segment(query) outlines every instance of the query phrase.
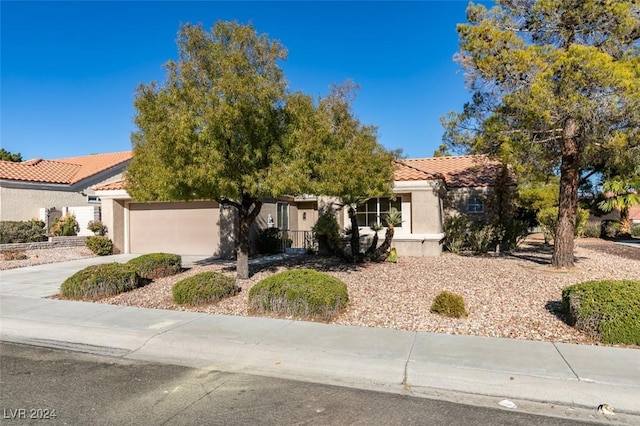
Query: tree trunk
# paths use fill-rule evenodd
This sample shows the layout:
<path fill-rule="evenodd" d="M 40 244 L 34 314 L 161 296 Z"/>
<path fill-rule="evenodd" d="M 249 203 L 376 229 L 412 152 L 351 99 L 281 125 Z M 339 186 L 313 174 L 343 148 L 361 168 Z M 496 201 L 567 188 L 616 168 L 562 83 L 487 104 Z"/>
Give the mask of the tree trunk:
<path fill-rule="evenodd" d="M 394 231 L 394 227 L 391 223 L 387 229 L 385 234 L 385 238 L 383 242 L 373 253 L 370 260 L 376 261 L 380 260 L 383 255 L 387 256 L 386 255 L 390 248 L 394 235 L 395 229 Z"/>
<path fill-rule="evenodd" d="M 571 118 L 565 122 L 562 139 L 560 189 L 557 227 L 554 242 L 554 248 L 552 258 L 552 265 L 557 268 L 574 266 L 574 232 L 578 202 L 579 166 L 579 151 L 576 139 L 577 124 L 575 119 Z"/>
<path fill-rule="evenodd" d="M 368 249 L 366 250 L 364 255 L 365 259 L 370 259 L 377 247 L 378 241 L 379 239 L 377 230 L 373 235 L 372 241 Z"/>
<path fill-rule="evenodd" d="M 629 207 L 624 207 L 620 209 L 620 223 L 619 236 L 621 237 L 628 238 L 632 236 L 631 229 L 631 225 L 629 211 Z"/>
<path fill-rule="evenodd" d="M 232 203 L 238 210 L 239 227 L 238 242 L 236 249 L 237 260 L 236 261 L 236 273 L 238 279 L 249 279 L 249 262 L 250 240 L 250 232 L 251 226 L 262 208 L 262 202 L 243 193 L 243 198 L 241 204 Z"/>

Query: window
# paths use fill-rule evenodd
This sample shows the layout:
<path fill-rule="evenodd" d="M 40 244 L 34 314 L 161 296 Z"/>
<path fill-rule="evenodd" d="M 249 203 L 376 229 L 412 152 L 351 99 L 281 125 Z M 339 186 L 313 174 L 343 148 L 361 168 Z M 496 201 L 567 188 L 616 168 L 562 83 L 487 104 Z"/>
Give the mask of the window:
<path fill-rule="evenodd" d="M 402 212 L 402 201 L 401 197 L 398 197 L 394 200 L 384 197 L 386 198 L 372 198 L 362 205 L 358 207 L 356 215 L 357 217 L 358 226 L 363 227 L 368 227 L 375 223 L 386 225 L 385 221 L 385 217 L 392 208 L 396 208 L 398 212 Z M 402 227 L 401 223 L 395 227 Z"/>
<path fill-rule="evenodd" d="M 473 197 L 469 198 L 467 207 L 469 213 L 483 213 L 484 210 L 483 201 L 480 197 Z"/>
<path fill-rule="evenodd" d="M 95 195 L 87 195 L 87 202 L 90 203 L 100 203 L 101 201 L 99 197 Z"/>
<path fill-rule="evenodd" d="M 277 202 L 277 227 L 281 230 L 289 230 L 288 209 L 288 203 L 282 202 Z"/>

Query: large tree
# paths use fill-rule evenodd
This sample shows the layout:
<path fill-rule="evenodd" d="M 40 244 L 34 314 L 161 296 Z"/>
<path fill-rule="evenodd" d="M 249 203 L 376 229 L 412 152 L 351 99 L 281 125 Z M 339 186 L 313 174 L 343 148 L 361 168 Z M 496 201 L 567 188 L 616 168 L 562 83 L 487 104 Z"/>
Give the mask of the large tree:
<path fill-rule="evenodd" d="M 20 153 L 12 153 L 8 151 L 3 148 L 0 148 L 0 160 L 4 161 L 15 162 L 20 162 L 22 161 L 22 157 Z"/>
<path fill-rule="evenodd" d="M 366 180 L 358 189 L 364 193 L 375 192 L 375 185 L 388 179 L 391 160 L 369 129 L 352 116 L 349 102 L 339 85 L 328 97 L 317 102 L 305 94 L 287 92 L 285 78 L 277 62 L 286 59 L 286 51 L 280 43 L 258 34 L 252 26 L 219 21 L 209 33 L 200 26 L 186 25 L 180 28 L 178 40 L 179 60 L 166 63 L 167 77 L 163 85 L 153 82 L 138 88 L 135 100 L 137 130 L 132 137 L 134 155 L 126 176 L 128 190 L 134 199 L 142 201 L 211 199 L 237 210 L 239 227 L 237 237 L 237 274 L 239 278 L 248 278 L 249 235 L 251 226 L 261 210 L 262 198 L 304 194 L 341 195 L 343 181 L 356 177 Z M 381 166 L 377 171 L 367 167 L 359 176 L 356 171 L 362 162 Z M 344 113 L 328 114 L 326 104 L 340 105 Z"/>
<path fill-rule="evenodd" d="M 515 171 L 541 177 L 560 172 L 559 210 L 552 264 L 557 267 L 573 266 L 574 229 L 578 200 L 578 189 L 581 173 L 590 169 L 606 167 L 609 153 L 627 150 L 640 144 L 640 10 L 637 1 L 607 0 L 496 0 L 497 6 L 488 9 L 481 5 L 470 4 L 467 10 L 468 23 L 458 25 L 460 51 L 456 58 L 466 71 L 467 80 L 474 97 L 460 113 L 451 113 L 445 119 L 447 141 L 454 147 L 464 147 L 470 151 L 491 153 L 516 166 Z"/>

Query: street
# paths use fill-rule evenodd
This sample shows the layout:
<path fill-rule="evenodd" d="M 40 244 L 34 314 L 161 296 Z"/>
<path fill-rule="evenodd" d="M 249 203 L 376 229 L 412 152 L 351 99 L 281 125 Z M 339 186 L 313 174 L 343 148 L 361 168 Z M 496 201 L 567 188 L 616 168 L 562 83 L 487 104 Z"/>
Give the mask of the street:
<path fill-rule="evenodd" d="M 37 424 L 150 425 L 173 424 L 246 425 L 250 424 L 271 425 L 311 424 L 316 425 L 407 425 L 411 424 L 458 425 L 571 425 L 584 424 L 577 421 L 547 417 L 500 409 L 485 408 L 436 400 L 254 376 L 202 370 L 169 365 L 156 364 L 36 347 L 4 343 L 0 344 L 1 354 L 1 376 L 0 417 L 3 424 Z"/>

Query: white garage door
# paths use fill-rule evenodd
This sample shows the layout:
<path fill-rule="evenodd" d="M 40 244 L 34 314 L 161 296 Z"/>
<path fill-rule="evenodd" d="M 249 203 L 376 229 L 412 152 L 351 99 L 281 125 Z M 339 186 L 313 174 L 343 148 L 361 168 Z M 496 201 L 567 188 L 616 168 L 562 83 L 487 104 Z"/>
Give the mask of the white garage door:
<path fill-rule="evenodd" d="M 129 203 L 129 252 L 134 253 L 141 253 L 164 252 L 185 255 L 218 255 L 220 242 L 220 217 L 218 204 L 214 202 L 182 202 L 178 203 Z"/>

